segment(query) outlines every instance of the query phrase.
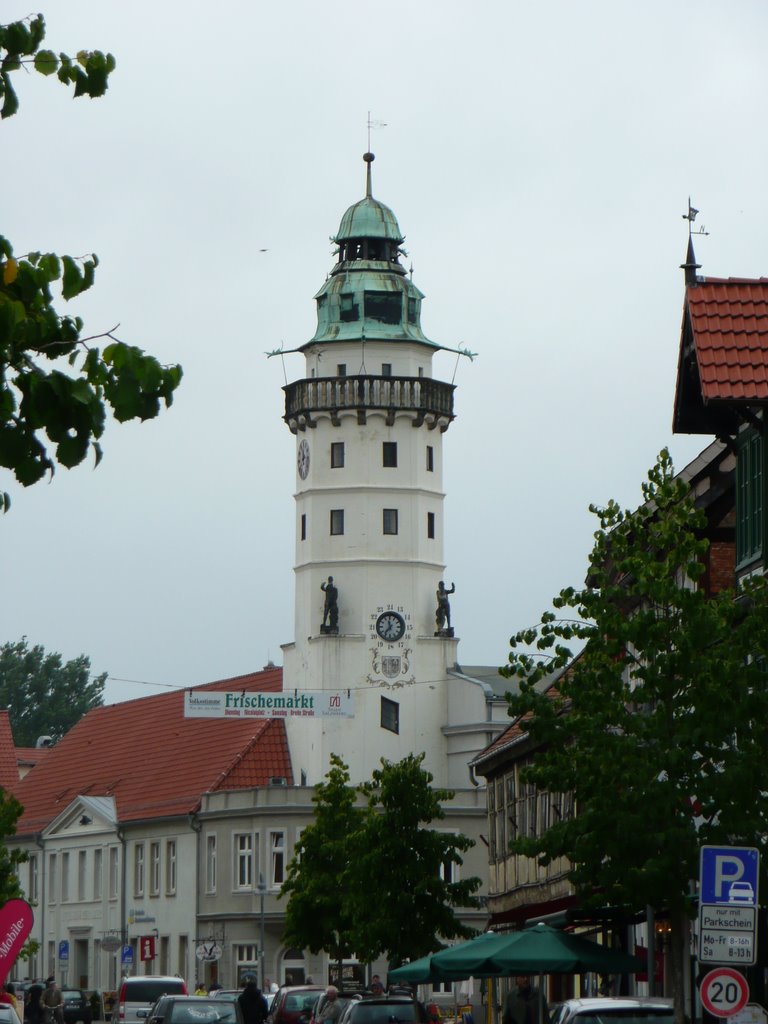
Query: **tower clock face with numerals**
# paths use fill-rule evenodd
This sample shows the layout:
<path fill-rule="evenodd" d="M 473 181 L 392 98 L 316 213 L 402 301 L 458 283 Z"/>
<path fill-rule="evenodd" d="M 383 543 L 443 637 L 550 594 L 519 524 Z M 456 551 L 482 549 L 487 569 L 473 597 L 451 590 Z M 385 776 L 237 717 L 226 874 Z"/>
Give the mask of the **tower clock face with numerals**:
<path fill-rule="evenodd" d="M 369 615 L 369 638 L 371 642 L 371 670 L 367 677 L 370 683 L 381 686 L 400 686 L 416 681 L 412 671 L 413 651 L 411 646 L 412 634 L 411 614 L 401 605 L 388 604 L 376 607 Z"/>
<path fill-rule="evenodd" d="M 390 643 L 393 643 L 401 639 L 405 632 L 406 625 L 403 617 L 400 613 L 393 611 L 386 611 L 378 615 L 376 622 L 376 632 L 380 638 Z"/>

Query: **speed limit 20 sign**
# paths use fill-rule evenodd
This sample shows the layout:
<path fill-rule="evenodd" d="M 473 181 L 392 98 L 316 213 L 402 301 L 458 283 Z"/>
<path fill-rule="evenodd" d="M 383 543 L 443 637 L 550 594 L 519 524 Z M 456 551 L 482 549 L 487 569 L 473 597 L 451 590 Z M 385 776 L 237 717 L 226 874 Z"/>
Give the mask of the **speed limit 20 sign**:
<path fill-rule="evenodd" d="M 703 1007 L 711 1014 L 717 1017 L 725 1018 L 737 1013 L 746 1006 L 749 998 L 749 989 L 746 979 L 738 971 L 726 967 L 722 967 L 711 971 L 705 975 L 700 984 L 700 994 Z"/>

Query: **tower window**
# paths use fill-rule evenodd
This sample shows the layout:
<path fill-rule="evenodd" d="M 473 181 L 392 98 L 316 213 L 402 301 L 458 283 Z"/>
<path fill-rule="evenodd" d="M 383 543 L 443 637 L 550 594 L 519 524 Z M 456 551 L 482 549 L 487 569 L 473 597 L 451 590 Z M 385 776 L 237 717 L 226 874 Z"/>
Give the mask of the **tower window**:
<path fill-rule="evenodd" d="M 300 529 L 300 536 L 302 541 L 306 540 L 307 532 L 307 519 L 306 514 L 301 514 Z"/>
<path fill-rule="evenodd" d="M 408 297 L 408 322 L 414 325 L 417 321 L 418 311 L 417 301 L 415 297 Z"/>
<path fill-rule="evenodd" d="M 332 509 L 330 512 L 330 535 L 344 535 L 344 509 Z"/>
<path fill-rule="evenodd" d="M 399 735 L 399 704 L 383 696 L 381 699 L 381 719 L 380 717 L 381 728 L 385 729 Z"/>
<path fill-rule="evenodd" d="M 435 512 L 427 512 L 427 535 L 430 540 L 435 538 Z"/>
<path fill-rule="evenodd" d="M 386 468 L 396 468 L 398 463 L 397 460 L 397 442 L 383 442 L 382 447 L 382 465 Z"/>
<path fill-rule="evenodd" d="M 354 293 L 342 293 L 340 297 L 340 320 L 343 322 L 359 321 L 359 306 L 355 299 Z"/>
<path fill-rule="evenodd" d="M 383 509 L 383 535 L 398 535 L 398 509 Z"/>
<path fill-rule="evenodd" d="M 365 318 L 389 324 L 399 324 L 402 316 L 402 299 L 400 293 L 382 292 L 365 292 L 364 298 L 365 306 Z"/>
<path fill-rule="evenodd" d="M 343 468 L 345 463 L 345 449 L 344 442 L 333 442 L 331 445 L 331 468 Z"/>
<path fill-rule="evenodd" d="M 392 363 L 382 363 L 382 376 L 392 376 Z"/>
<path fill-rule="evenodd" d="M 345 377 L 347 374 L 346 364 L 337 364 L 337 376 L 341 377 Z"/>
<path fill-rule="evenodd" d="M 434 450 L 433 446 L 429 445 L 426 448 L 426 467 L 427 471 L 432 472 L 434 471 Z"/>

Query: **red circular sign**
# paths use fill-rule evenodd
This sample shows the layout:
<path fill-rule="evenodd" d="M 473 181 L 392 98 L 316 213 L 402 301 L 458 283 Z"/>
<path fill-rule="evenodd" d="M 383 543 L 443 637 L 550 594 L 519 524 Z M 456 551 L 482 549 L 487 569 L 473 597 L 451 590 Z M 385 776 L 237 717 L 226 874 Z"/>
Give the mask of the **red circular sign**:
<path fill-rule="evenodd" d="M 749 988 L 745 977 L 736 970 L 726 967 L 721 967 L 708 972 L 700 983 L 700 995 L 702 1004 L 709 1013 L 717 1017 L 725 1018 L 737 1013 L 747 1004 L 749 997 Z"/>

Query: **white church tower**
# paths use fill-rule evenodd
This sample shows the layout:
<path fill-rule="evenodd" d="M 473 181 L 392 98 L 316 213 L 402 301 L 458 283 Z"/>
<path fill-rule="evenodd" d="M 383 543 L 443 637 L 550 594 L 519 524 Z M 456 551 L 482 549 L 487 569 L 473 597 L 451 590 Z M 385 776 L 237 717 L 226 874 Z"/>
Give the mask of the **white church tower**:
<path fill-rule="evenodd" d="M 432 357 L 441 347 L 421 332 L 421 294 L 402 265 L 404 237 L 392 211 L 371 194 L 371 153 L 366 153 L 366 196 L 346 210 L 335 238 L 339 258 L 317 296 L 317 330 L 299 350 L 306 359 L 304 376 L 285 387 L 285 420 L 296 439 L 295 642 L 284 646 L 284 690 L 349 690 L 354 701 L 355 719 L 289 719 L 287 725 L 295 776 L 315 785 L 326 774 L 332 752 L 349 764 L 353 783 L 367 779 L 382 757 L 395 761 L 410 753 L 426 753 L 425 764 L 439 785 L 467 785 L 466 757 L 451 735 L 451 722 L 487 719 L 482 689 L 448 672 L 456 665 L 457 644 L 450 621 L 448 592 L 440 603 L 437 592 L 445 573 L 444 548 L 443 437 L 453 418 L 454 385 L 432 377 Z"/>

